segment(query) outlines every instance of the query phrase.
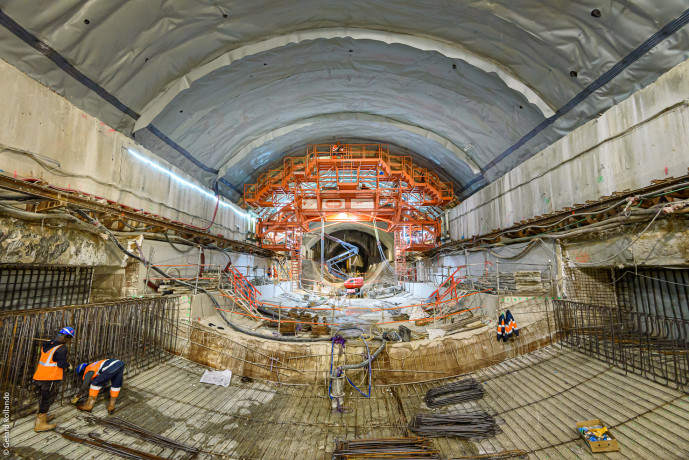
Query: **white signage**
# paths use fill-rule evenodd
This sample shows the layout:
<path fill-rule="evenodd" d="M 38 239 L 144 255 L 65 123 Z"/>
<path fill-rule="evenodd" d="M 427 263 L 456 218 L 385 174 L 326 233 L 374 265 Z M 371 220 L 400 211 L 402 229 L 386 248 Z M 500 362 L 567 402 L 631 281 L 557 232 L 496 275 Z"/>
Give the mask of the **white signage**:
<path fill-rule="evenodd" d="M 345 199 L 322 199 L 322 208 L 324 211 L 337 210 L 341 210 L 345 209 Z"/>
<path fill-rule="evenodd" d="M 351 201 L 351 210 L 374 210 L 374 201 L 371 199 L 362 199 L 353 198 Z"/>

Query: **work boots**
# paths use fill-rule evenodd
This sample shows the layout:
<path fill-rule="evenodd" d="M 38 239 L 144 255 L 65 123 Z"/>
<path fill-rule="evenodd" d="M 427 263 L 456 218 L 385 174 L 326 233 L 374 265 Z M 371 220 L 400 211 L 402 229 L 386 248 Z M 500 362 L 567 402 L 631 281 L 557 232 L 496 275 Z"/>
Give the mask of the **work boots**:
<path fill-rule="evenodd" d="M 38 413 L 37 416 L 34 429 L 35 432 L 39 432 L 48 431 L 53 429 L 58 425 L 54 424 L 47 424 L 47 413 Z"/>
<path fill-rule="evenodd" d="M 96 397 L 90 396 L 90 394 L 86 402 L 82 405 L 78 405 L 77 408 L 80 410 L 84 411 L 91 412 L 96 401 Z"/>
<path fill-rule="evenodd" d="M 108 413 L 112 414 L 115 410 L 115 405 L 117 397 L 115 396 L 111 396 L 110 399 L 110 401 L 107 408 Z"/>

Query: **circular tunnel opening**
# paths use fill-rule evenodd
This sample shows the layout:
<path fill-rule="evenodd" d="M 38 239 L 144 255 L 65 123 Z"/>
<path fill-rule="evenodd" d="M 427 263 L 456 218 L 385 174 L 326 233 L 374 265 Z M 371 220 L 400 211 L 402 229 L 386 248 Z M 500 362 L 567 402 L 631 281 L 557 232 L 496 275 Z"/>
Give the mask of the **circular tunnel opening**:
<path fill-rule="evenodd" d="M 358 254 L 340 263 L 339 266 L 344 272 L 353 274 L 357 273 L 365 273 L 371 270 L 374 266 L 382 261 L 381 256 L 377 248 L 376 238 L 372 235 L 358 230 L 339 230 L 329 234 L 334 237 L 353 245 L 358 248 Z M 327 260 L 337 256 L 347 251 L 341 244 L 326 238 L 324 242 L 324 259 Z M 321 258 L 321 247 L 320 240 L 313 245 L 313 254 L 312 258 L 315 263 L 320 264 Z M 386 245 L 381 242 L 383 250 L 387 251 Z"/>

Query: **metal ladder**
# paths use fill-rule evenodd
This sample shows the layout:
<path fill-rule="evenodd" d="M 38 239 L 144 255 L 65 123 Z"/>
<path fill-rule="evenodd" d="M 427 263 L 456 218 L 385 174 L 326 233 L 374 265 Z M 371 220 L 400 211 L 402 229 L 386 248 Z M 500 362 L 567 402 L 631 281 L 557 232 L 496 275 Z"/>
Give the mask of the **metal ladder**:
<path fill-rule="evenodd" d="M 407 276 L 406 259 L 406 255 L 404 246 L 404 242 L 401 229 L 394 232 L 395 267 L 395 272 L 399 279 L 403 279 Z"/>
<path fill-rule="evenodd" d="M 296 231 L 292 234 L 294 235 L 292 242 L 291 249 L 290 275 L 292 286 L 292 290 L 295 291 L 299 290 L 300 286 L 300 278 L 302 269 L 301 256 L 302 235 L 301 231 Z"/>

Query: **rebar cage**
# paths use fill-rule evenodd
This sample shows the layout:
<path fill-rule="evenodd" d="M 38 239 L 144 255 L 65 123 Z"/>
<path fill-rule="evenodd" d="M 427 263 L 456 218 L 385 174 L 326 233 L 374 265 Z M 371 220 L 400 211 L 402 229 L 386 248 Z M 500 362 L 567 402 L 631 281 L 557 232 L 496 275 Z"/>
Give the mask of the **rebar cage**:
<path fill-rule="evenodd" d="M 93 267 L 63 266 L 54 266 L 27 264 L 0 264 L 0 311 L 11 310 L 24 310 L 30 308 L 42 308 L 66 305 L 84 304 L 89 302 L 93 275 Z"/>
<path fill-rule="evenodd" d="M 77 331 L 74 340 L 69 346 L 68 359 L 74 366 L 83 362 L 89 363 L 102 359 L 119 359 L 126 363 L 125 376 L 130 376 L 147 369 L 171 356 L 168 352 L 174 350 L 176 343 L 176 329 L 179 316 L 179 297 L 168 296 L 140 299 L 125 299 L 107 303 L 0 313 L 0 356 L 4 357 L 0 365 L 0 392 L 9 395 L 11 418 L 16 419 L 35 410 L 37 401 L 33 386 L 32 379 L 40 354 L 40 347 L 44 342 L 55 338 L 59 329 L 65 326 L 72 326 Z M 60 391 L 54 404 L 64 404 L 65 399 L 75 394 L 80 384 L 77 374 L 65 372 Z"/>
<path fill-rule="evenodd" d="M 644 376 L 664 385 L 674 384 L 679 388 L 689 385 L 689 321 L 681 318 L 626 310 L 565 300 L 554 300 L 556 326 L 562 343 L 613 365 L 619 366 L 626 372 L 633 372 Z"/>

